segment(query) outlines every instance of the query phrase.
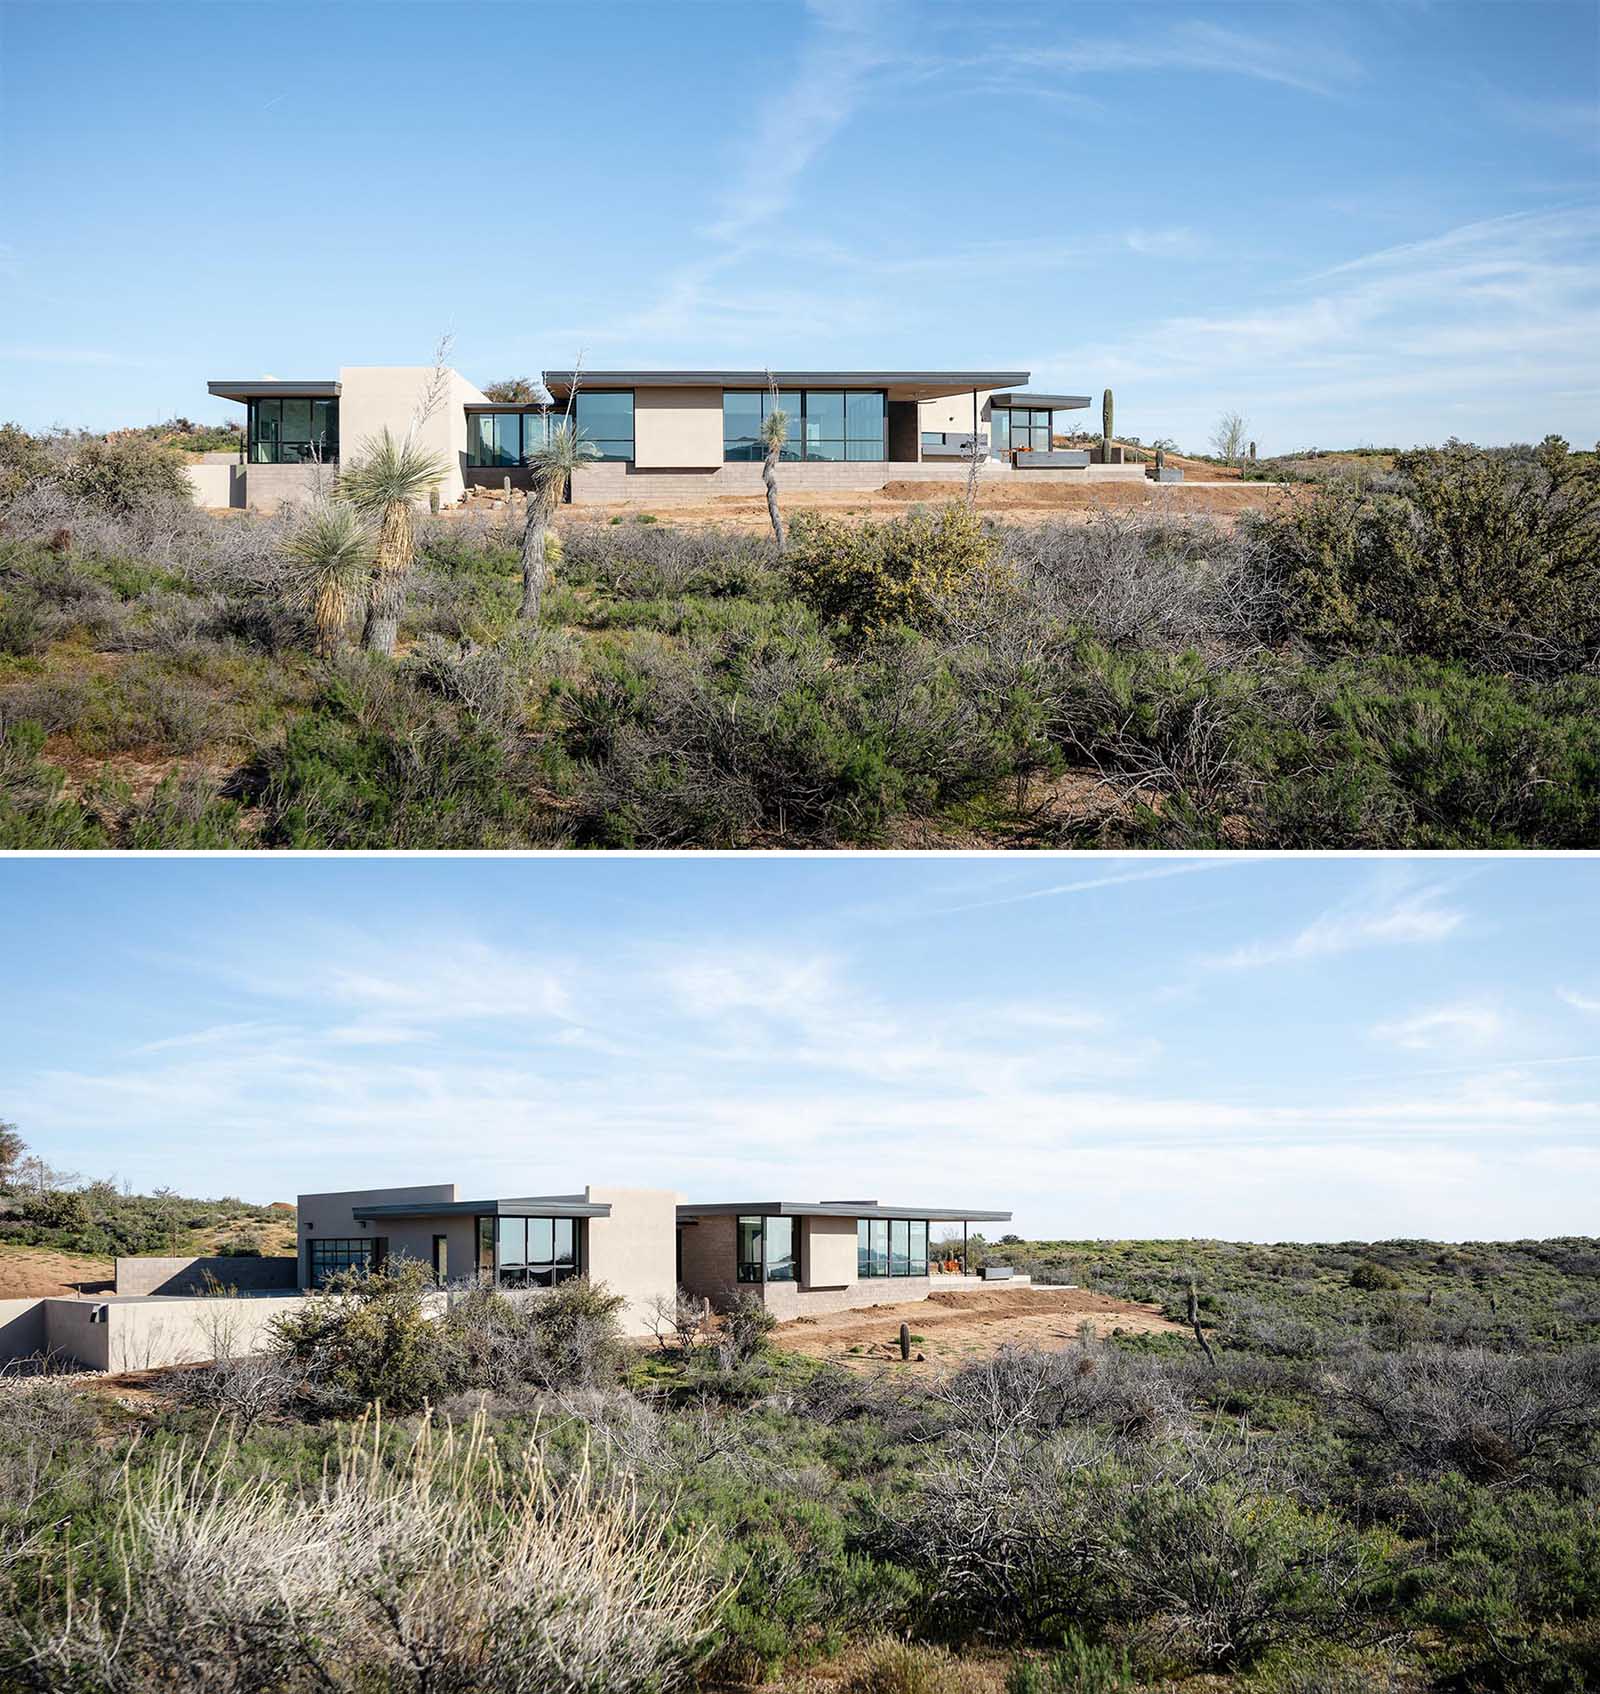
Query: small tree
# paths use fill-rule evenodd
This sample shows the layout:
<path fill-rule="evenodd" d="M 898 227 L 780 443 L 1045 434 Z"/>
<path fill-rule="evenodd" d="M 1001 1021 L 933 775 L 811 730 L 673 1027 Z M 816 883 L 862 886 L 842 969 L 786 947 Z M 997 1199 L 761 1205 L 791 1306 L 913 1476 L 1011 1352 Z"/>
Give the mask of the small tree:
<path fill-rule="evenodd" d="M 575 470 L 599 457 L 598 449 L 580 434 L 570 417 L 548 427 L 545 441 L 527 456 L 526 462 L 533 475 L 521 548 L 523 591 L 518 617 L 533 624 L 539 622 L 542 593 L 548 577 L 555 537 L 550 525 Z"/>
<path fill-rule="evenodd" d="M 342 501 L 326 501 L 310 506 L 282 549 L 291 565 L 290 602 L 309 611 L 316 627 L 319 651 L 327 658 L 344 642 L 353 611 L 371 580 L 374 561 L 374 541 L 370 525 L 353 505 Z"/>
<path fill-rule="evenodd" d="M 1219 419 L 1212 432 L 1210 439 L 1214 451 L 1219 458 L 1230 464 L 1238 462 L 1244 454 L 1248 427 L 1244 418 L 1236 412 L 1225 412 Z"/>
<path fill-rule="evenodd" d="M 788 414 L 777 404 L 778 394 L 776 383 L 769 373 L 769 391 L 772 404 L 762 422 L 761 439 L 765 451 L 763 473 L 769 516 L 779 554 L 784 554 L 786 544 L 785 531 L 777 499 L 776 467 L 788 437 Z"/>
<path fill-rule="evenodd" d="M 546 398 L 542 390 L 527 377 L 509 378 L 486 385 L 482 391 L 487 400 L 500 404 L 535 404 Z"/>
<path fill-rule="evenodd" d="M 10 1187 L 16 1178 L 17 1168 L 26 1151 L 26 1145 L 19 1132 L 16 1124 L 0 1120 L 0 1191 Z"/>

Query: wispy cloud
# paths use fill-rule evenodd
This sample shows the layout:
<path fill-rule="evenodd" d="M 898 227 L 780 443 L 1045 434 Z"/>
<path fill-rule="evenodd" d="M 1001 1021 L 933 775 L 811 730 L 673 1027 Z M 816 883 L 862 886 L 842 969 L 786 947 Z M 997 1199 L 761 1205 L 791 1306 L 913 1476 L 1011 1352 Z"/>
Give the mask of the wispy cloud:
<path fill-rule="evenodd" d="M 1348 902 L 1321 915 L 1296 932 L 1274 939 L 1247 943 L 1215 957 L 1209 962 L 1223 969 L 1244 969 L 1321 959 L 1371 947 L 1437 943 L 1456 933 L 1465 921 L 1465 912 L 1442 903 L 1444 896 L 1440 888 L 1425 888 L 1401 895 Z"/>
<path fill-rule="evenodd" d="M 1498 1040 L 1505 1032 L 1505 1020 L 1496 1010 L 1482 1005 L 1460 1004 L 1441 1007 L 1373 1025 L 1371 1032 L 1373 1039 L 1408 1050 L 1423 1051 L 1443 1046 L 1486 1045 Z"/>
<path fill-rule="evenodd" d="M 1557 991 L 1559 998 L 1577 1011 L 1592 1014 L 1600 1014 L 1600 997 L 1588 995 L 1571 990 L 1563 989 Z"/>

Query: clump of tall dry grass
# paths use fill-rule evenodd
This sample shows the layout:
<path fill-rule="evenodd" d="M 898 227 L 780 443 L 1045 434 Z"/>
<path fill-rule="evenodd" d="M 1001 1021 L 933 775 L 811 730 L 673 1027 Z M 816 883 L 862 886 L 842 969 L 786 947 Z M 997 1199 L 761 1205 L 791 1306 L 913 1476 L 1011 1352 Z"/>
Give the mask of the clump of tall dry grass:
<path fill-rule="evenodd" d="M 171 1687 L 242 1694 L 307 1690 L 414 1690 L 418 1694 L 626 1691 L 671 1686 L 687 1668 L 718 1616 L 724 1592 L 714 1575 L 706 1536 L 674 1537 L 665 1512 L 642 1507 L 628 1484 L 601 1484 L 585 1463 L 558 1485 L 548 1476 L 537 1441 L 512 1461 L 503 1456 L 480 1415 L 462 1430 L 428 1421 L 398 1457 L 375 1421 L 361 1420 L 313 1489 L 303 1489 L 270 1474 L 243 1475 L 236 1455 L 175 1447 L 142 1471 L 130 1468 L 112 1578 L 80 1591 L 70 1571 L 31 1646 L 29 1670 L 38 1685 L 131 1694 Z"/>

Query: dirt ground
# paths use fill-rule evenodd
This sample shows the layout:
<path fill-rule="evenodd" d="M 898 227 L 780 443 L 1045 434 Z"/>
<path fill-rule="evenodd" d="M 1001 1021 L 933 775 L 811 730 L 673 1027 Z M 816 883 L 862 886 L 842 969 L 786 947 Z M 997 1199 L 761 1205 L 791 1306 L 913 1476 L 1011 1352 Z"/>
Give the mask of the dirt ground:
<path fill-rule="evenodd" d="M 0 1298 L 20 1298 L 38 1296 L 72 1297 L 80 1293 L 111 1291 L 114 1279 L 114 1267 L 111 1259 L 62 1253 L 46 1248 L 9 1246 L 0 1250 Z"/>
<path fill-rule="evenodd" d="M 898 1330 L 903 1321 L 912 1334 L 912 1360 L 927 1366 L 953 1366 L 990 1355 L 1008 1342 L 1050 1351 L 1076 1341 L 1080 1326 L 1087 1323 L 1094 1333 L 1184 1333 L 1183 1328 L 1162 1316 L 1158 1308 L 1076 1288 L 1013 1287 L 932 1294 L 927 1300 L 875 1306 L 816 1319 L 800 1319 L 779 1325 L 770 1338 L 773 1344 L 786 1350 L 866 1371 L 899 1361 Z"/>
<path fill-rule="evenodd" d="M 1228 524 L 1243 511 L 1303 502 L 1314 492 L 1308 485 L 1209 482 L 1161 485 L 1132 481 L 1076 484 L 1058 483 L 980 488 L 977 510 L 1011 523 L 1086 522 L 1101 512 L 1136 512 L 1173 517 L 1210 516 Z M 560 508 L 556 522 L 563 527 L 636 520 L 650 515 L 663 524 L 761 532 L 769 523 L 764 496 L 724 496 L 692 503 L 651 506 L 648 501 Z M 958 482 L 890 482 L 880 491 L 810 491 L 785 495 L 780 481 L 780 499 L 787 517 L 805 509 L 848 520 L 902 516 L 914 505 L 936 506 L 964 499 L 964 485 Z"/>

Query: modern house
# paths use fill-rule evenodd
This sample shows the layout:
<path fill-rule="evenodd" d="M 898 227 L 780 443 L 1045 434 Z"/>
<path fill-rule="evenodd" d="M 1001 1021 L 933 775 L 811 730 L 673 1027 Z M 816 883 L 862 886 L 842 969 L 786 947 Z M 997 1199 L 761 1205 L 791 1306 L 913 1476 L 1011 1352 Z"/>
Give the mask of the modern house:
<path fill-rule="evenodd" d="M 678 1284 L 720 1307 L 741 1292 L 757 1293 L 780 1320 L 873 1305 L 926 1299 L 935 1290 L 977 1285 L 980 1279 L 967 1275 L 966 1235 L 970 1222 L 1010 1222 L 1011 1212 L 846 1200 L 821 1202 L 777 1201 L 684 1204 L 678 1206 Z M 963 1247 L 959 1257 L 945 1262 L 929 1255 L 935 1224 L 962 1227 Z"/>
<path fill-rule="evenodd" d="M 782 484 L 786 493 L 879 490 L 892 481 L 950 481 L 965 476 L 975 440 L 984 478 L 1143 477 L 1140 465 L 1092 464 L 1089 451 L 1056 448 L 1070 413 L 1088 407 L 1089 396 L 1030 392 L 1027 370 L 781 371 L 770 373 L 747 369 L 546 371 L 534 401 L 496 403 L 452 370 L 432 412 L 415 425 L 418 437 L 445 465 L 438 487 L 441 503 L 455 504 L 469 487 L 527 486 L 526 460 L 554 420 L 570 418 L 599 456 L 573 476 L 570 497 L 577 505 L 640 502 L 655 505 L 761 492 L 763 451 L 759 439 L 763 417 L 776 403 L 789 418 Z M 190 469 L 197 503 L 271 510 L 302 501 L 330 482 L 339 462 L 383 429 L 405 435 L 435 374 L 425 367 L 342 367 L 335 379 L 211 381 L 208 390 L 247 409 L 241 456 L 215 455 Z"/>

